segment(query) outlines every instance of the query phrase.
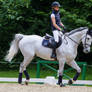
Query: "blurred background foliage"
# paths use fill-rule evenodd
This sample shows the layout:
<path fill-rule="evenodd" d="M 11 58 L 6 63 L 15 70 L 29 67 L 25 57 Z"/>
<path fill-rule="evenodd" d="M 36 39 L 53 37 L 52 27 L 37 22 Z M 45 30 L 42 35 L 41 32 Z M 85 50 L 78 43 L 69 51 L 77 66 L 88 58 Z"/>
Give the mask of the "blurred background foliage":
<path fill-rule="evenodd" d="M 4 57 L 8 49 L 9 49 L 10 43 L 13 39 L 13 37 L 16 33 L 20 33 L 30 35 L 34 34 L 42 36 L 44 36 L 46 32 L 47 33 L 51 34 L 50 21 L 50 14 L 52 10 L 51 9 L 51 3 L 55 0 L 0 0 L 0 62 L 4 60 Z M 92 29 L 92 0 L 57 0 L 61 5 L 62 7 L 60 8 L 61 16 L 61 20 L 65 26 L 66 26 L 68 31 L 72 31 L 71 30 L 82 26 L 86 26 Z M 78 61 L 86 61 L 90 64 L 92 64 L 92 60 L 91 57 L 92 53 L 87 54 L 87 55 L 82 52 L 82 46 L 79 46 L 78 53 L 78 57 L 75 59 Z M 22 53 L 18 53 L 18 54 L 14 60 L 15 62 L 20 61 L 23 59 L 23 58 L 21 54 Z"/>

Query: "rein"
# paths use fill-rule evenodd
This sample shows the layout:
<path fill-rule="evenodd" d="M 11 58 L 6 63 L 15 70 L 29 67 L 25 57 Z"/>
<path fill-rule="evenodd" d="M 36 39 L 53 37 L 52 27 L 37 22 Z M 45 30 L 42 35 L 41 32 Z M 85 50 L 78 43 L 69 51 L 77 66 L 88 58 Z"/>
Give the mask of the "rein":
<path fill-rule="evenodd" d="M 80 44 L 74 40 L 67 35 L 63 35 L 65 36 L 64 39 L 66 40 L 65 37 L 69 37 L 68 38 L 78 45 Z M 85 37 L 86 37 L 85 40 L 85 44 L 83 44 L 86 48 L 87 44 L 89 47 L 90 45 L 86 43 L 87 33 L 86 34 L 82 39 L 81 37 L 80 41 Z"/>
<path fill-rule="evenodd" d="M 66 37 L 67 37 L 75 43 L 78 44 L 80 44 L 74 40 L 67 35 L 63 35 Z"/>

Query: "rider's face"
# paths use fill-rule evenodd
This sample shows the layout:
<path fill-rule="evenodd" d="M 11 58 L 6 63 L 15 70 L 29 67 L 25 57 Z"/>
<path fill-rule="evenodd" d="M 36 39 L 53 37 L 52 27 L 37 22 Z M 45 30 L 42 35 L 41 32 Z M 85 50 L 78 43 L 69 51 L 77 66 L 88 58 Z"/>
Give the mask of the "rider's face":
<path fill-rule="evenodd" d="M 58 6 L 54 6 L 53 8 L 56 12 L 57 10 L 58 12 L 59 8 Z"/>

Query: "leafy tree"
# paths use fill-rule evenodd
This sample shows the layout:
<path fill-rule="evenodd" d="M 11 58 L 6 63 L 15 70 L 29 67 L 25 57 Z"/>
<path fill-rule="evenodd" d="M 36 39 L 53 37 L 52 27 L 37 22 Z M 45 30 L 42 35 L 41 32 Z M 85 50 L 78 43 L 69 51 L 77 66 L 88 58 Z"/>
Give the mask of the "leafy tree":
<path fill-rule="evenodd" d="M 13 37 L 16 33 L 30 34 L 30 35 L 33 34 L 41 35 L 42 36 L 46 34 L 44 33 L 49 33 L 51 34 L 50 22 L 51 4 L 54 1 L 52 0 L 0 0 L 0 56 L 0 60 L 3 60 L 4 55 L 5 57 L 6 52 L 9 47 L 9 45 Z M 88 26 L 86 27 L 92 28 L 92 0 L 56 0 L 59 1 L 62 7 L 60 8 L 61 16 L 62 16 L 61 19 L 65 26 L 67 27 L 68 31 L 70 31 L 75 28 L 83 26 Z M 80 60 L 81 55 L 83 59 L 84 54 L 82 53 L 78 56 L 78 60 Z M 22 58 L 20 57 L 19 57 L 18 60 Z M 89 60 L 90 62 L 90 57 Z"/>

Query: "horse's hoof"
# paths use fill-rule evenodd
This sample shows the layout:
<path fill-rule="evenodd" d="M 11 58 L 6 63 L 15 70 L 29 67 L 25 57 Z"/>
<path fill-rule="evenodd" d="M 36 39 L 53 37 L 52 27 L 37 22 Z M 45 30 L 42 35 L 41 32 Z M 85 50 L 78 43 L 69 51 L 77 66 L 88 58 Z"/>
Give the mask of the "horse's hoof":
<path fill-rule="evenodd" d="M 57 85 L 60 85 L 60 83 L 57 83 Z"/>
<path fill-rule="evenodd" d="M 68 86 L 69 85 L 73 84 L 73 80 L 71 78 L 68 82 Z"/>
<path fill-rule="evenodd" d="M 26 80 L 25 83 L 25 85 L 28 85 L 29 81 L 30 80 Z"/>
<path fill-rule="evenodd" d="M 25 85 L 28 85 L 28 82 L 25 82 Z"/>
<path fill-rule="evenodd" d="M 24 85 L 24 83 L 19 83 L 20 85 Z"/>
<path fill-rule="evenodd" d="M 66 86 L 62 83 L 60 83 L 60 87 L 64 87 Z"/>

